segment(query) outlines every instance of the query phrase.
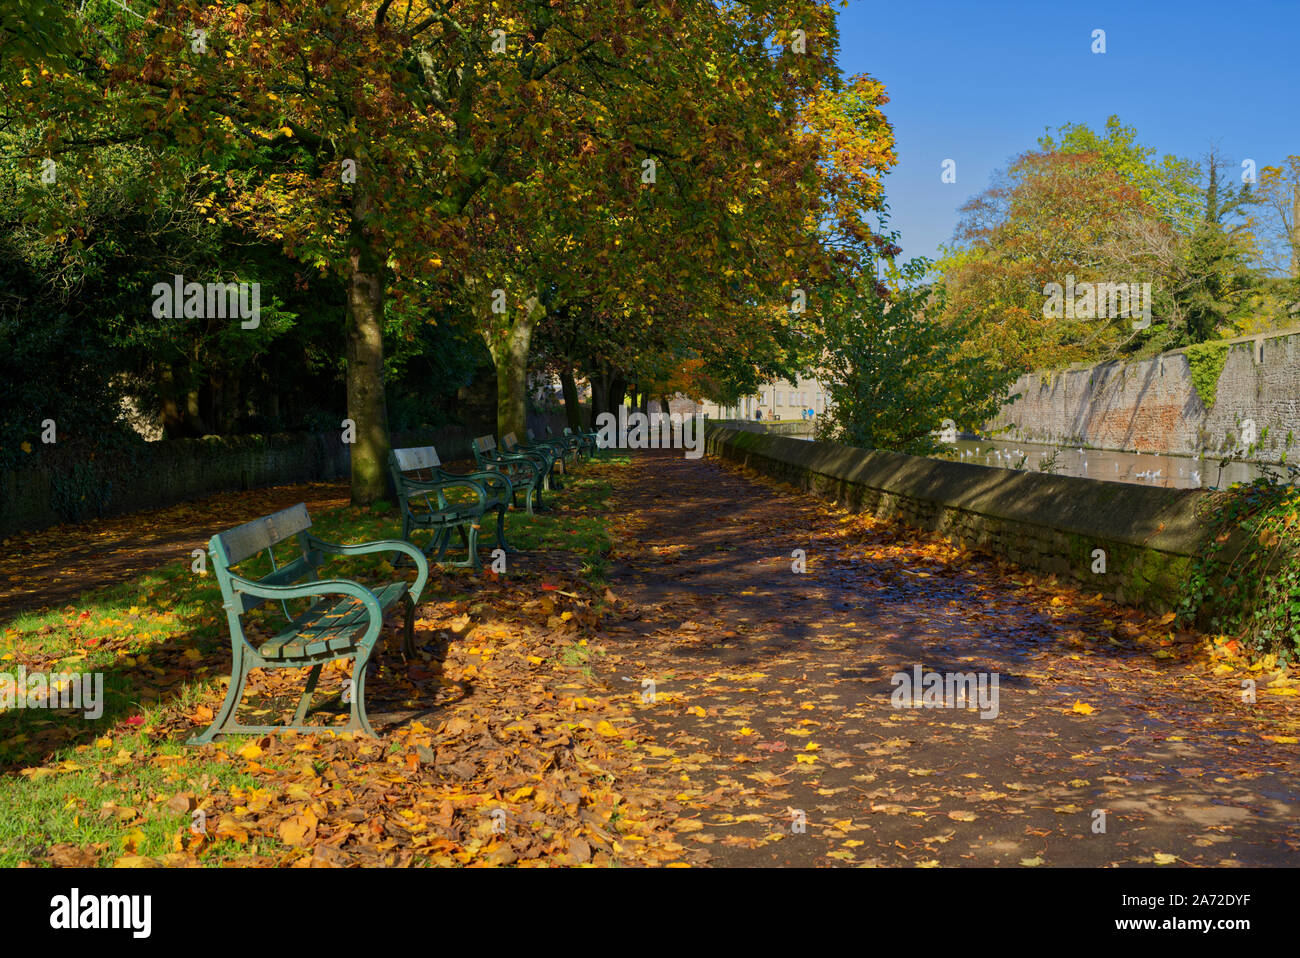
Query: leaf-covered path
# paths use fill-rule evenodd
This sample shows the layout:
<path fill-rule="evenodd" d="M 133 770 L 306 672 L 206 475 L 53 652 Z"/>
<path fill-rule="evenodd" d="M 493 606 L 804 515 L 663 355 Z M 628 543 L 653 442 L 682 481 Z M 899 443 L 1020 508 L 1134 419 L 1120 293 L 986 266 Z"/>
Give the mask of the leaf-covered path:
<path fill-rule="evenodd" d="M 19 554 L 7 556 L 12 605 L 29 614 L 2 624 L 4 669 L 102 671 L 112 695 L 96 721 L 73 712 L 0 711 L 0 863 L 68 865 L 775 864 L 992 865 L 1291 864 L 1297 847 L 1297 680 L 1272 667 L 1249 671 L 1219 643 L 1020 571 L 711 462 L 664 454 L 582 465 L 541 516 L 511 513 L 508 573 L 435 570 L 418 611 L 418 660 L 385 653 L 366 692 L 378 739 L 288 733 L 184 747 L 220 705 L 231 656 L 214 583 L 190 571 L 189 549 L 213 530 L 307 497 L 323 535 L 347 542 L 397 535 L 396 516 L 345 507 L 342 487 L 292 487 L 211 497 L 179 507 L 19 537 L 23 552 L 67 571 L 67 582 L 41 584 Z M 892 675 L 914 671 L 998 675 L 997 711 L 894 706 Z M 282 722 L 292 713 L 303 677 L 295 670 L 258 671 L 244 708 Z M 337 724 L 346 662 L 322 675 L 315 721 Z M 79 586 L 90 590 L 68 605 L 31 615 Z M 1242 680 L 1257 684 L 1258 704 L 1243 702 Z M 792 571 L 793 550 L 806 552 L 807 572 Z"/>
<path fill-rule="evenodd" d="M 948 546 L 704 460 L 662 455 L 638 458 L 614 501 L 623 519 L 610 583 L 622 601 L 626 621 L 611 627 L 601 673 L 611 686 L 644 691 L 638 730 L 651 735 L 649 775 L 682 787 L 679 832 L 686 847 L 702 844 L 717 863 L 747 865 L 858 863 L 929 865 L 1291 864 L 1300 845 L 1294 680 L 1265 671 L 1239 672 L 1215 655 L 1202 636 L 1173 632 L 1168 622 L 1089 597 Z M 977 710 L 891 706 L 892 675 L 918 666 L 938 672 L 991 672 L 1000 675 L 998 714 L 984 719 Z M 1257 681 L 1258 705 L 1242 702 L 1242 677 Z M 795 548 L 807 551 L 807 574 L 791 571 Z"/>

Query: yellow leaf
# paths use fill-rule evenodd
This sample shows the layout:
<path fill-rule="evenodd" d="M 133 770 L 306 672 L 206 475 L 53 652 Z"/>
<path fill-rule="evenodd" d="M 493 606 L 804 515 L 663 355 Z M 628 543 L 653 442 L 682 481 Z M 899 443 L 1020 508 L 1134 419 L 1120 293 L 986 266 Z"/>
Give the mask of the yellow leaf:
<path fill-rule="evenodd" d="M 1079 701 L 1075 702 L 1071 710 L 1075 713 L 1086 715 L 1091 714 L 1096 710 L 1091 706 Z"/>
<path fill-rule="evenodd" d="M 1177 856 L 1165 853 L 1158 852 L 1154 854 L 1154 860 L 1156 864 L 1171 864 L 1177 861 Z"/>
<path fill-rule="evenodd" d="M 145 840 L 146 837 L 142 829 L 136 828 L 126 834 L 122 839 L 123 851 L 128 854 L 134 854 Z"/>
<path fill-rule="evenodd" d="M 299 845 L 308 844 L 315 836 L 318 819 L 311 809 L 307 809 L 301 814 L 285 820 L 279 825 L 279 834 L 282 841 L 288 845 Z"/>
<path fill-rule="evenodd" d="M 262 755 L 263 751 L 261 747 L 255 744 L 249 744 L 238 750 L 237 754 L 251 761 L 256 759 Z"/>
<path fill-rule="evenodd" d="M 1300 744 L 1300 739 L 1294 736 L 1272 735 L 1265 735 L 1260 736 L 1266 740 L 1274 742 L 1278 744 Z"/>
<path fill-rule="evenodd" d="M 969 822 L 977 819 L 977 815 L 969 811 L 963 810 L 955 810 L 947 813 L 948 817 L 953 820 Z"/>
<path fill-rule="evenodd" d="M 800 754 L 796 754 L 795 757 L 797 763 L 812 764 L 816 762 L 816 755 Z"/>
<path fill-rule="evenodd" d="M 618 730 L 609 722 L 605 720 L 601 720 L 596 726 L 595 731 L 599 734 L 605 736 L 616 736 L 620 734 Z"/>
<path fill-rule="evenodd" d="M 687 709 L 688 713 L 693 714 L 699 717 L 706 717 L 706 711 L 702 707 L 697 705 Z"/>

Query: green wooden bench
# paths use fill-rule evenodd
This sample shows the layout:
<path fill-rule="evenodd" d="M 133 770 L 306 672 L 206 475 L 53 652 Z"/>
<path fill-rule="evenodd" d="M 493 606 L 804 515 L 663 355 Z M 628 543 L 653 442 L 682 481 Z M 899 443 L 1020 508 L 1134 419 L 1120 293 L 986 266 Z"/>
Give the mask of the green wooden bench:
<path fill-rule="evenodd" d="M 508 454 L 521 454 L 534 457 L 543 470 L 543 479 L 544 487 L 549 490 L 562 488 L 562 484 L 556 472 L 556 468 L 563 469 L 563 461 L 559 450 L 552 446 L 520 443 L 512 431 L 501 436 L 501 450 Z"/>
<path fill-rule="evenodd" d="M 537 439 L 531 427 L 527 431 L 527 441 L 522 444 L 526 449 L 536 446 L 551 448 L 556 450 L 563 471 L 567 474 L 569 469 L 569 460 L 572 459 L 576 463 L 580 450 L 579 444 L 576 438 L 567 436 L 559 437 L 549 435 L 551 427 L 547 426 L 548 436 L 544 439 Z"/>
<path fill-rule="evenodd" d="M 542 491 L 550 488 L 542 456 L 519 453 L 508 453 L 498 448 L 494 437 L 487 435 L 472 439 L 471 448 L 479 470 L 505 473 L 512 485 L 512 495 L 523 489 L 525 493 L 526 512 L 530 515 L 543 508 Z"/>
<path fill-rule="evenodd" d="M 597 432 L 591 431 L 583 431 L 575 432 L 569 426 L 563 429 L 564 436 L 576 439 L 580 449 L 590 459 L 595 457 L 598 449 Z"/>
<path fill-rule="evenodd" d="M 497 517 L 497 541 L 502 550 L 513 551 L 506 540 L 504 525 L 505 515 L 513 500 L 513 487 L 509 478 L 501 472 L 483 471 L 466 474 L 454 474 L 443 469 L 435 446 L 392 449 L 389 464 L 402 513 L 402 537 L 410 542 L 413 531 L 420 529 L 430 531 L 434 536 L 424 555 L 429 556 L 437 549 L 435 560 L 441 562 L 448 548 L 453 531 L 458 532 L 468 552 L 467 560 L 452 565 L 478 569 L 482 566 L 476 549 L 482 516 L 495 510 Z M 467 490 L 473 494 L 472 500 L 451 501 L 446 494 L 456 490 Z"/>
<path fill-rule="evenodd" d="M 405 650 L 413 654 L 414 610 L 428 578 L 429 564 L 419 549 L 407 542 L 386 540 L 349 545 L 330 544 L 308 533 L 312 522 L 303 503 L 215 535 L 209 541 L 209 552 L 227 614 L 233 657 L 230 685 L 225 700 L 209 729 L 189 740 L 189 745 L 210 742 L 218 734 L 258 734 L 293 729 L 304 732 L 350 730 L 375 735 L 364 709 L 365 670 L 381 631 L 384 613 L 399 601 L 405 601 Z M 251 668 L 311 667 L 307 684 L 290 725 L 252 726 L 237 723 L 236 716 Z M 381 552 L 403 553 L 411 557 L 417 569 L 414 584 L 398 581 L 373 589 L 347 579 L 318 579 L 317 571 L 326 554 L 355 555 Z M 343 726 L 312 726 L 304 723 L 324 663 L 352 657 L 350 720 Z M 242 616 L 269 600 L 279 600 L 286 624 L 280 632 L 255 644 L 245 632 Z M 232 569 L 265 551 L 273 570 L 259 579 L 249 579 Z M 302 554 L 278 567 L 273 547 L 295 537 Z M 307 608 L 298 614 L 290 613 L 289 601 L 311 599 Z"/>

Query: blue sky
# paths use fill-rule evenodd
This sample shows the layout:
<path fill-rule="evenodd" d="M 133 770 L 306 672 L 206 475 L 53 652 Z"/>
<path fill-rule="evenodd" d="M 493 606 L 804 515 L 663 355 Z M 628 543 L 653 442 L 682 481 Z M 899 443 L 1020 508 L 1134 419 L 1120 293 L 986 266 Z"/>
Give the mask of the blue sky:
<path fill-rule="evenodd" d="M 1262 167 L 1300 149 L 1300 0 L 1250 0 L 1237 4 L 1179 0 L 1108 2 L 937 0 L 855 0 L 841 13 L 841 68 L 846 74 L 868 73 L 884 82 L 891 99 L 884 112 L 894 125 L 899 163 L 886 180 L 892 227 L 900 231 L 905 256 L 931 255 L 953 235 L 959 205 L 988 186 L 990 174 L 1035 144 L 1044 127 L 1074 121 L 1100 129 L 1111 113 L 1137 129 L 1140 141 L 1160 151 L 1199 159 L 1213 143 L 1236 164 L 1249 157 Z M 956 161 L 956 184 L 941 183 L 941 165 L 948 157 Z M 1106 31 L 1106 53 L 1091 53 L 1093 29 Z"/>

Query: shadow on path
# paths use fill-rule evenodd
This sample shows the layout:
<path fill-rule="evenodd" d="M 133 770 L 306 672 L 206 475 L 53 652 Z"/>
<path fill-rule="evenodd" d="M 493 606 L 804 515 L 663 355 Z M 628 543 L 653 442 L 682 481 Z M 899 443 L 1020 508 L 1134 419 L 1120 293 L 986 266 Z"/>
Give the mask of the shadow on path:
<path fill-rule="evenodd" d="M 636 716 L 661 749 L 651 774 L 681 778 L 683 843 L 702 842 L 721 864 L 1040 865 L 1291 864 L 1299 847 L 1297 747 L 1264 740 L 1262 734 L 1296 734 L 1293 700 L 1260 692 L 1258 706 L 1242 703 L 1240 675 L 1213 675 L 1213 664 L 1193 655 L 1201 637 L 1177 632 L 1171 658 L 1157 657 L 1135 637 L 1171 628 L 1159 621 L 949 545 L 941 539 L 849 514 L 812 497 L 702 460 L 652 454 L 639 458 L 615 501 L 623 523 L 611 570 L 611 586 L 630 610 L 614 628 L 602 677 L 615 690 L 654 689 Z M 997 708 L 893 707 L 893 675 L 927 671 L 997 675 Z M 806 552 L 807 573 L 792 572 L 796 548 Z"/>

